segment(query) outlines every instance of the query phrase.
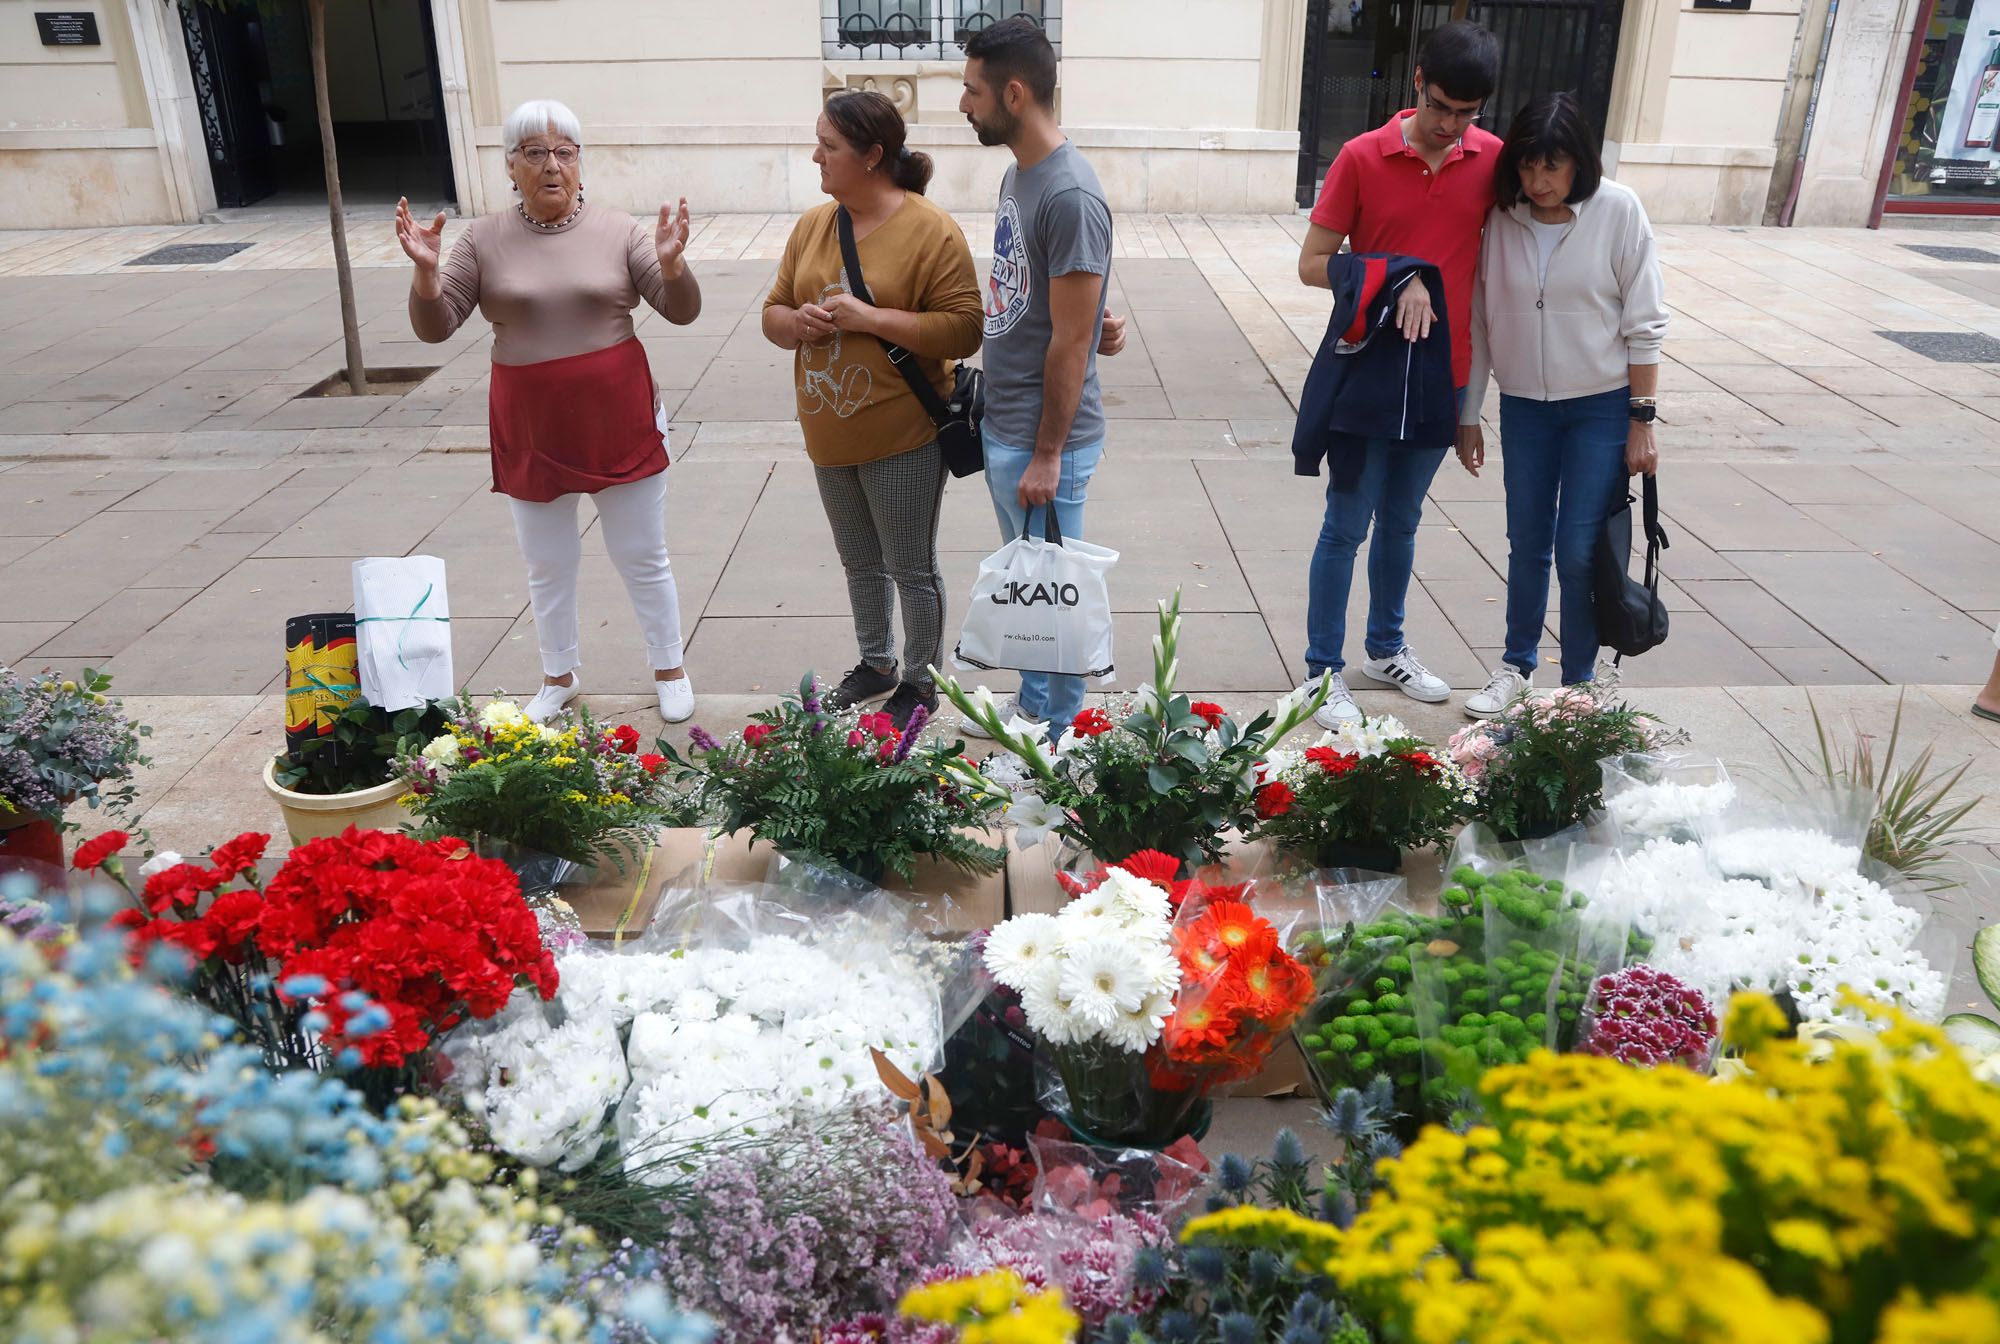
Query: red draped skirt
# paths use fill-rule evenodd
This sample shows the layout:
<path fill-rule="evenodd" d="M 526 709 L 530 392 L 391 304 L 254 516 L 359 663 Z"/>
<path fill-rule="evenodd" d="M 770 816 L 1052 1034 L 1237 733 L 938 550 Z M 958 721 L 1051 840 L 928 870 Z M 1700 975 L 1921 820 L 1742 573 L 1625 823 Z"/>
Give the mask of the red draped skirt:
<path fill-rule="evenodd" d="M 526 501 L 547 502 L 568 493 L 590 493 L 657 474 L 668 466 L 664 440 L 656 419 L 655 392 L 644 345 L 635 337 L 605 349 L 527 365 L 493 364 L 489 404 L 493 491 Z"/>

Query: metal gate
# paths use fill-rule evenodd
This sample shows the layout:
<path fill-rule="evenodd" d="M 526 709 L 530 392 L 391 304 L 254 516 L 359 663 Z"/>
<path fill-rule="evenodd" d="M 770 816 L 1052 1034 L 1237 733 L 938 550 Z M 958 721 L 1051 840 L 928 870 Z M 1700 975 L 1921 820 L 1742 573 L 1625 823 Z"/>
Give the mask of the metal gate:
<path fill-rule="evenodd" d="M 1623 5 L 1619 0 L 1461 0 L 1456 4 L 1413 0 L 1308 0 L 1300 117 L 1299 206 L 1311 206 L 1337 151 L 1348 139 L 1384 123 L 1393 111 L 1413 105 L 1414 62 L 1423 36 L 1454 18 L 1467 18 L 1492 30 L 1502 44 L 1499 78 L 1481 126 L 1503 137 L 1514 114 L 1534 94 L 1559 90 L 1576 92 L 1601 137 L 1607 115 Z"/>

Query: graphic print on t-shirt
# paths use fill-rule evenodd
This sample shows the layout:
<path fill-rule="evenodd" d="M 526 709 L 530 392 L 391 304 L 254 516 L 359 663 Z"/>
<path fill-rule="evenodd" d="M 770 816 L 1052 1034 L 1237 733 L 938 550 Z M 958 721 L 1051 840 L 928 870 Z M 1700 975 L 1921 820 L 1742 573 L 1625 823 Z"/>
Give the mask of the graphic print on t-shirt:
<path fill-rule="evenodd" d="M 872 389 L 872 374 L 866 366 L 858 364 L 841 365 L 845 332 L 837 330 L 830 337 L 819 342 L 799 345 L 800 404 L 808 414 L 830 409 L 837 418 L 847 419 L 868 403 Z M 823 307 L 832 296 L 849 292 L 844 266 L 839 278 L 823 287 L 816 303 Z"/>
<path fill-rule="evenodd" d="M 1028 311 L 1031 294 L 1031 275 L 1017 204 L 1011 195 L 1002 200 L 996 222 L 993 259 L 985 303 L 985 335 L 988 340 L 1003 335 L 1014 327 Z"/>

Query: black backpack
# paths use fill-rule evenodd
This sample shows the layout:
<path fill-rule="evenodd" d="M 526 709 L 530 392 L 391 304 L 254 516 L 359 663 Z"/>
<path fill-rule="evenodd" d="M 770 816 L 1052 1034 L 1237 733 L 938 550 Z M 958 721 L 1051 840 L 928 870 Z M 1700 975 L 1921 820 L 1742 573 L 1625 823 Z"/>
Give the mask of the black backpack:
<path fill-rule="evenodd" d="M 1663 643 L 1668 636 L 1669 616 L 1658 594 L 1658 555 L 1670 543 L 1660 524 L 1656 476 L 1645 475 L 1642 484 L 1644 532 L 1647 540 L 1643 582 L 1635 580 L 1627 573 L 1632 546 L 1632 495 L 1606 518 L 1600 533 L 1594 561 L 1593 604 L 1599 643 L 1616 651 L 1618 658 L 1643 654 Z"/>

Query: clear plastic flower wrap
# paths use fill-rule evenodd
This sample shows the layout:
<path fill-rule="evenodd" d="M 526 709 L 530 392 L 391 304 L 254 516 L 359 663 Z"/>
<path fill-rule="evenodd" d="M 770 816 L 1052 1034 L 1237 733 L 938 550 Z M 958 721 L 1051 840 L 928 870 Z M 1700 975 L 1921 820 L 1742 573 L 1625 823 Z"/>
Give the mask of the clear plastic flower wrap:
<path fill-rule="evenodd" d="M 1858 872 L 1873 815 L 1874 795 L 1857 787 L 1825 786 L 1781 800 L 1751 795 L 1740 796 L 1729 808 L 1697 822 L 1694 838 L 1701 844 L 1711 869 L 1723 878 L 1758 881 L 1775 888 L 1791 881 L 1815 885 L 1831 877 Z"/>
<path fill-rule="evenodd" d="M 944 986 L 964 975 L 962 954 L 931 964 L 928 940 L 912 927 L 905 907 L 891 897 L 830 905 L 805 894 L 760 886 L 710 887 L 668 893 L 649 930 L 615 950 L 594 946 L 573 949 L 558 958 L 559 990 L 549 1005 L 513 1004 L 495 1023 L 457 1033 L 448 1050 L 456 1084 L 502 1148 L 523 1161 L 575 1170 L 612 1143 L 632 1180 L 699 1167 L 709 1156 L 791 1122 L 888 1100 L 870 1051 L 878 1048 L 909 1077 L 935 1070 L 942 1058 Z"/>
<path fill-rule="evenodd" d="M 1405 879 L 1348 868 L 1315 872 L 1310 885 L 1317 920 L 1301 925 L 1292 946 L 1314 977 L 1314 998 L 1293 1029 L 1319 1099 L 1329 1101 L 1342 1087 L 1364 1088 L 1377 1073 L 1394 1075 L 1387 1063 L 1391 1023 L 1375 1021 L 1375 999 L 1382 994 L 1409 994 L 1409 945 L 1439 935 L 1438 921 L 1417 911 L 1407 901 Z M 1413 1109 L 1418 1099 L 1415 1078 L 1400 1099 Z M 1359 1002 L 1361 1013 L 1349 1011 Z"/>
<path fill-rule="evenodd" d="M 1674 753 L 1633 753 L 1600 761 L 1606 817 L 1615 844 L 1637 844 L 1658 836 L 1684 841 L 1696 838 L 1700 823 L 1721 813 L 1734 802 L 1738 789 L 1720 758 Z"/>
<path fill-rule="evenodd" d="M 1424 1104 L 1429 1115 L 1447 1120 L 1465 1111 L 1480 1076 L 1491 1066 L 1522 1061 L 1532 1049 L 1573 1050 L 1579 1040 L 1584 1007 L 1596 975 L 1620 967 L 1628 951 L 1628 925 L 1617 919 L 1586 919 L 1587 896 L 1571 887 L 1568 877 L 1589 867 L 1599 857 L 1573 831 L 1541 840 L 1500 845 L 1484 827 L 1471 827 L 1460 838 L 1439 901 L 1459 917 L 1455 930 L 1412 952 L 1412 1009 L 1419 1035 Z"/>
<path fill-rule="evenodd" d="M 1171 1225 L 1207 1179 L 1207 1166 L 1194 1139 L 1185 1139 L 1169 1150 L 1105 1147 L 1037 1135 L 1027 1140 L 1037 1165 L 1032 1208 L 1043 1213 L 1063 1213 L 1091 1221 L 1112 1213 L 1123 1215 L 1148 1214 Z"/>

